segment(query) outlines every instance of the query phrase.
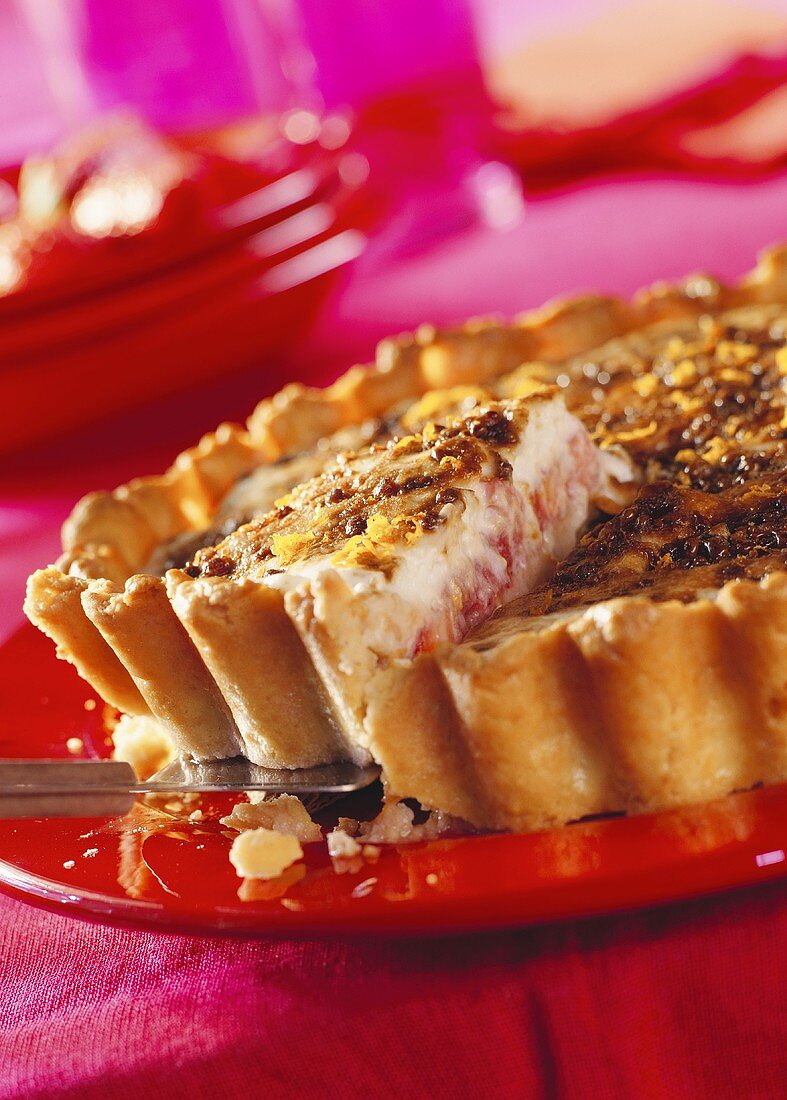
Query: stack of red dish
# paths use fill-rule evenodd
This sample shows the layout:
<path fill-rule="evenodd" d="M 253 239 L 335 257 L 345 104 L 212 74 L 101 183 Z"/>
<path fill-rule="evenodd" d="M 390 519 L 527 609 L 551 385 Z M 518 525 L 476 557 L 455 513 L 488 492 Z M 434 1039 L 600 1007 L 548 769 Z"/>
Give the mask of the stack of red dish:
<path fill-rule="evenodd" d="M 342 132 L 308 116 L 288 128 L 265 122 L 186 139 L 163 139 L 131 120 L 116 121 L 6 175 L 18 195 L 17 209 L 0 226 L 0 392 L 14 415 L 7 420 L 0 451 L 10 451 L 235 369 L 262 362 L 303 326 L 321 298 L 328 276 L 362 250 L 363 163 L 340 143 Z"/>

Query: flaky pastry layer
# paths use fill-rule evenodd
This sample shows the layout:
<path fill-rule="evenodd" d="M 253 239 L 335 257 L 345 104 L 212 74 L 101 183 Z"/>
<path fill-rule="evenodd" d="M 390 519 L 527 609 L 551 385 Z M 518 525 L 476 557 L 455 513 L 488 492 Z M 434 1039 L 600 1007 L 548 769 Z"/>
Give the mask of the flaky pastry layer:
<path fill-rule="evenodd" d="M 761 582 L 732 581 L 713 599 L 657 603 L 643 596 L 622 597 L 562 615 L 546 616 L 537 629 L 501 630 L 500 636 L 440 649 L 379 673 L 370 691 L 371 704 L 367 719 L 372 755 L 383 765 L 392 794 L 406 795 L 485 828 L 524 831 L 556 825 L 592 814 L 654 810 L 709 800 L 755 784 L 787 781 L 787 572 L 772 573 Z"/>

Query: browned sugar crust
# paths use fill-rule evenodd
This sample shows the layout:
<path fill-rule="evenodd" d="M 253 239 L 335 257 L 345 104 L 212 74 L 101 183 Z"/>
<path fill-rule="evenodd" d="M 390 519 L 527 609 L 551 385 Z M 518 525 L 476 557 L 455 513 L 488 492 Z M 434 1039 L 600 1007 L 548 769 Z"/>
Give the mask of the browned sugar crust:
<path fill-rule="evenodd" d="M 494 632 L 501 618 L 512 620 L 580 608 L 619 596 L 639 594 L 658 601 L 678 599 L 686 603 L 735 579 L 760 580 L 772 571 L 787 568 L 787 472 L 780 470 L 713 494 L 660 482 L 643 488 L 633 504 L 585 536 L 571 556 L 559 566 L 551 580 L 524 598 L 509 605 L 489 625 L 489 633 Z"/>
<path fill-rule="evenodd" d="M 190 577 L 233 576 L 280 571 L 281 567 L 345 549 L 352 552 L 352 563 L 365 568 L 391 568 L 391 558 L 363 544 L 371 522 L 386 521 L 386 543 L 403 544 L 444 523 L 444 507 L 460 499 L 458 485 L 473 477 L 511 478 L 511 467 L 504 452 L 516 445 L 527 418 L 525 400 L 487 404 L 459 422 L 427 425 L 423 431 L 408 435 L 396 435 L 385 444 L 376 444 L 361 454 L 340 456 L 326 472 L 298 487 L 265 516 L 245 525 L 214 545 L 199 549 L 184 570 Z M 544 390 L 544 398 L 552 400 L 557 390 Z"/>
<path fill-rule="evenodd" d="M 633 338 L 573 362 L 559 377 L 569 406 L 602 446 L 621 445 L 643 470 L 647 482 L 664 478 L 709 489 L 727 483 L 736 473 L 767 464 L 775 446 L 784 442 L 787 401 L 787 350 L 784 345 L 787 314 L 781 307 L 770 311 L 759 310 L 725 318 L 702 317 L 682 334 Z M 772 315 L 770 323 L 762 324 L 769 311 Z"/>
<path fill-rule="evenodd" d="M 666 477 L 680 485 L 719 486 L 770 464 L 769 450 L 784 435 L 786 362 L 783 357 L 785 320 L 778 309 L 726 318 L 703 317 L 680 328 L 616 341 L 595 355 L 575 359 L 567 365 L 526 364 L 486 388 L 465 386 L 439 392 L 363 427 L 355 435 L 381 443 L 399 440 L 410 425 L 417 431 L 425 414 L 488 404 L 494 397 L 520 393 L 539 394 L 555 381 L 564 392 L 567 403 L 603 446 L 621 446 L 642 469 L 647 481 Z M 264 494 L 256 509 L 251 508 L 254 486 L 244 496 L 242 483 L 227 498 L 244 500 L 247 515 L 223 506 L 218 525 L 175 541 L 155 564 L 155 572 L 187 565 L 192 575 L 231 575 L 232 553 L 218 555 L 209 550 L 264 509 Z M 331 514 L 348 535 L 363 533 L 361 512 L 349 504 Z M 327 441 L 313 452 L 312 466 L 304 466 L 307 455 L 287 460 L 304 472 L 330 461 L 331 449 Z M 389 477 L 389 495 L 401 495 L 402 482 Z M 338 483 L 346 470 L 334 466 L 328 476 Z M 336 484 L 335 492 L 348 491 L 357 505 L 358 492 Z M 329 548 L 315 541 L 313 554 Z M 282 508 L 277 509 L 277 521 L 285 519 Z M 202 571 L 195 574 L 191 559 Z M 293 533 L 297 528 L 297 519 L 291 521 Z"/>
<path fill-rule="evenodd" d="M 622 446 L 641 467 L 648 481 L 629 507 L 587 534 L 547 584 L 500 612 L 488 631 L 495 632 L 499 619 L 514 620 L 582 607 L 621 595 L 640 594 L 658 600 L 690 601 L 735 579 L 757 580 L 787 565 L 787 354 L 784 335 L 787 322 L 781 310 L 764 326 L 760 311 L 731 323 L 702 317 L 693 332 L 611 348 L 570 366 L 566 402 L 602 444 Z"/>

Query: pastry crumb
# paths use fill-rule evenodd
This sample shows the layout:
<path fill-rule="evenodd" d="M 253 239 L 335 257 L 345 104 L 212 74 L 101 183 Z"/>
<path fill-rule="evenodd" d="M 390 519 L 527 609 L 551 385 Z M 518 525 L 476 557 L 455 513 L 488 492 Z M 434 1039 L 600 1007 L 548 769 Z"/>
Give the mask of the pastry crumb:
<path fill-rule="evenodd" d="M 283 794 L 275 797 L 253 802 L 241 802 L 235 805 L 230 814 L 220 819 L 222 825 L 240 832 L 261 828 L 294 837 L 301 843 L 313 843 L 322 841 L 322 830 L 312 819 L 300 799 L 293 795 Z"/>
<path fill-rule="evenodd" d="M 363 866 L 362 847 L 360 843 L 347 832 L 338 827 L 326 836 L 329 854 L 335 874 L 354 874 L 360 871 Z"/>
<path fill-rule="evenodd" d="M 66 747 L 68 752 L 74 755 L 81 753 L 84 748 L 84 743 L 82 739 L 78 737 L 69 737 L 66 742 Z"/>
<path fill-rule="evenodd" d="M 171 737 L 165 728 L 153 719 L 143 716 L 122 715 L 112 734 L 114 749 L 113 758 L 130 763 L 138 779 L 143 780 L 162 768 L 174 758 L 175 752 Z"/>
<path fill-rule="evenodd" d="M 449 833 L 459 831 L 463 823 L 447 814 L 440 811 L 431 811 L 423 822 L 416 824 L 414 811 L 405 802 L 392 800 L 385 803 L 379 814 L 369 822 L 357 822 L 350 819 L 340 819 L 338 827 L 356 837 L 362 845 L 373 848 L 377 845 L 411 843 L 435 839 Z"/>
<path fill-rule="evenodd" d="M 90 858 L 94 857 L 98 854 L 99 848 L 88 848 L 83 854 L 83 858 Z"/>
<path fill-rule="evenodd" d="M 379 813 L 372 821 L 362 823 L 358 834 L 360 838 L 369 843 L 379 843 L 394 844 L 412 839 L 415 828 L 413 810 L 403 802 L 387 802 Z"/>
<path fill-rule="evenodd" d="M 188 820 L 192 822 L 197 822 L 202 820 L 204 816 L 202 809 L 196 809 L 189 814 Z"/>
<path fill-rule="evenodd" d="M 244 829 L 234 840 L 230 852 L 230 860 L 239 876 L 244 878 L 268 880 L 278 877 L 284 870 L 303 857 L 303 850 L 300 843 L 296 837 L 265 828 Z"/>
<path fill-rule="evenodd" d="M 93 699 L 89 699 L 84 702 L 83 706 L 85 711 L 90 712 L 95 710 L 97 706 L 97 701 Z"/>
<path fill-rule="evenodd" d="M 73 869 L 76 865 L 75 860 L 70 859 L 63 862 L 63 868 L 68 870 Z"/>
<path fill-rule="evenodd" d="M 335 874 L 356 874 L 362 869 L 364 862 L 377 863 L 382 853 L 382 846 L 420 842 L 435 839 L 448 833 L 458 831 L 461 824 L 459 820 L 437 811 L 431 811 L 423 822 L 416 824 L 414 811 L 405 802 L 392 800 L 385 804 L 379 814 L 370 821 L 360 821 L 350 818 L 340 817 L 335 829 L 326 835 L 328 850 Z"/>
<path fill-rule="evenodd" d="M 352 858 L 359 855 L 362 851 L 362 847 L 356 839 L 340 829 L 337 829 L 328 834 L 326 838 L 329 854 L 332 859 Z"/>

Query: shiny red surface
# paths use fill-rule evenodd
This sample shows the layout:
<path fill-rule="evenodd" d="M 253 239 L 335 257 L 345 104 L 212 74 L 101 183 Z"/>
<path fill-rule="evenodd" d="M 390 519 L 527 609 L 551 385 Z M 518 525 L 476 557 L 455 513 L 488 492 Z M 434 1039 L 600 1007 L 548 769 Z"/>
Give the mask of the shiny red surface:
<path fill-rule="evenodd" d="M 230 841 L 217 820 L 236 800 L 230 796 L 202 804 L 204 820 L 193 824 L 177 814 L 147 812 L 140 806 L 125 820 L 40 820 L 0 822 L 0 883 L 6 890 L 60 911 L 119 922 L 196 930 L 291 934 L 440 931 L 518 925 L 671 901 L 708 892 L 782 877 L 787 870 L 787 786 L 734 795 L 717 803 L 656 815 L 579 823 L 559 830 L 527 835 L 495 835 L 437 841 L 385 850 L 377 864 L 366 863 L 357 874 L 336 875 L 320 845 L 306 847 L 306 874 L 292 870 L 276 883 L 241 884 L 228 860 Z M 0 755 L 7 757 L 67 756 L 66 739 L 81 736 L 86 756 L 104 756 L 108 750 L 99 704 L 92 712 L 83 705 L 93 696 L 69 666 L 56 660 L 51 645 L 31 627 L 24 627 L 0 649 Z M 359 810 L 349 799 L 332 809 L 334 816 Z M 372 879 L 366 896 L 352 896 L 361 882 Z"/>
<path fill-rule="evenodd" d="M 185 158 L 184 178 L 165 195 L 161 212 L 137 234 L 94 238 L 78 233 L 64 213 L 53 227 L 29 235 L 18 285 L 0 289 L 0 396 L 15 411 L 0 439 L 0 454 L 47 441 L 105 417 L 256 365 L 264 378 L 279 353 L 306 329 L 340 269 L 359 254 L 366 242 L 362 231 L 373 216 L 373 204 L 355 182 L 347 182 L 345 150 L 324 150 L 317 141 L 297 146 L 272 133 L 246 143 L 245 160 L 233 160 L 199 140 L 168 141 L 169 154 Z M 78 180 L 90 175 L 92 163 L 88 158 Z M 149 137 L 150 142 L 164 146 L 163 139 Z"/>

